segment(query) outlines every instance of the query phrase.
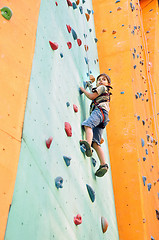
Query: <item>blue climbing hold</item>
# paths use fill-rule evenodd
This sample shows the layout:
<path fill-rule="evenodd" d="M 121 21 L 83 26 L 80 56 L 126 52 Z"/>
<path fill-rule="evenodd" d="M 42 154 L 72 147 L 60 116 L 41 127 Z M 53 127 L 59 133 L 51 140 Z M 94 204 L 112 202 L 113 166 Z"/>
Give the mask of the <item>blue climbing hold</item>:
<path fill-rule="evenodd" d="M 152 237 L 154 236 L 151 236 L 151 240 L 156 240 Z"/>
<path fill-rule="evenodd" d="M 122 24 L 122 28 L 124 25 L 125 24 Z"/>
<path fill-rule="evenodd" d="M 138 99 L 138 95 L 136 93 L 135 95 L 136 99 Z"/>
<path fill-rule="evenodd" d="M 70 103 L 68 102 L 66 102 L 66 106 L 69 107 L 70 105 Z"/>
<path fill-rule="evenodd" d="M 95 193 L 91 186 L 90 186 L 87 184 L 86 183 L 87 190 L 91 200 L 93 203 L 95 200 Z"/>
<path fill-rule="evenodd" d="M 137 116 L 137 120 L 139 121 L 140 120 L 140 116 Z"/>
<path fill-rule="evenodd" d="M 119 93 L 123 94 L 126 92 L 123 91 Z"/>
<path fill-rule="evenodd" d="M 91 10 L 87 9 L 88 14 L 91 14 Z"/>
<path fill-rule="evenodd" d="M 72 5 L 73 9 L 77 9 L 77 6 L 75 2 L 72 2 Z"/>
<path fill-rule="evenodd" d="M 87 65 L 88 63 L 88 58 L 85 57 L 85 61 Z"/>
<path fill-rule="evenodd" d="M 55 180 L 55 185 L 57 189 L 62 188 L 63 188 L 62 183 L 63 185 L 63 178 L 59 176 L 59 178 L 58 176 Z"/>
<path fill-rule="evenodd" d="M 76 39 L 77 41 L 77 35 L 74 29 L 71 28 L 72 35 L 75 41 Z"/>
<path fill-rule="evenodd" d="M 92 14 L 94 14 L 94 10 L 92 10 Z"/>
<path fill-rule="evenodd" d="M 144 175 L 143 178 L 142 176 L 144 186 L 145 186 L 146 178 Z"/>
<path fill-rule="evenodd" d="M 83 34 L 85 39 L 86 37 L 87 39 L 87 34 Z"/>
<path fill-rule="evenodd" d="M 146 161 L 146 157 L 143 157 L 143 161 Z"/>
<path fill-rule="evenodd" d="M 83 5 L 86 1 L 84 0 L 82 0 Z"/>
<path fill-rule="evenodd" d="M 96 38 L 94 38 L 95 43 L 97 43 L 98 39 Z"/>
<path fill-rule="evenodd" d="M 115 4 L 116 3 L 119 3 L 120 1 L 121 0 L 116 0 Z"/>
<path fill-rule="evenodd" d="M 96 161 L 92 156 L 91 160 L 94 167 L 96 166 Z"/>
<path fill-rule="evenodd" d="M 107 69 L 110 71 L 111 69 L 112 68 Z"/>
<path fill-rule="evenodd" d="M 60 53 L 60 57 L 63 58 L 63 53 Z"/>
<path fill-rule="evenodd" d="M 137 54 L 137 58 L 139 58 L 139 54 Z"/>
<path fill-rule="evenodd" d="M 84 144 L 82 144 L 81 146 L 80 144 L 80 149 L 83 154 L 86 152 L 86 148 Z"/>
<path fill-rule="evenodd" d="M 63 158 L 67 166 L 70 166 L 71 157 L 63 156 Z"/>
<path fill-rule="evenodd" d="M 150 183 L 147 184 L 148 190 L 149 191 L 150 191 L 152 184 Z"/>
<path fill-rule="evenodd" d="M 143 148 L 145 144 L 145 143 L 143 139 L 141 137 L 141 144 Z"/>
<path fill-rule="evenodd" d="M 90 27 L 89 32 L 92 32 L 92 29 Z"/>
<path fill-rule="evenodd" d="M 136 65 L 132 66 L 135 68 L 133 69 L 136 69 Z"/>
<path fill-rule="evenodd" d="M 146 155 L 148 155 L 148 151 L 149 150 L 145 149 Z"/>
<path fill-rule="evenodd" d="M 135 59 L 135 54 L 133 52 L 133 59 Z"/>
<path fill-rule="evenodd" d="M 134 53 L 136 53 L 136 49 L 134 47 Z"/>
<path fill-rule="evenodd" d="M 83 7 L 81 5 L 79 8 L 81 14 L 83 14 Z"/>

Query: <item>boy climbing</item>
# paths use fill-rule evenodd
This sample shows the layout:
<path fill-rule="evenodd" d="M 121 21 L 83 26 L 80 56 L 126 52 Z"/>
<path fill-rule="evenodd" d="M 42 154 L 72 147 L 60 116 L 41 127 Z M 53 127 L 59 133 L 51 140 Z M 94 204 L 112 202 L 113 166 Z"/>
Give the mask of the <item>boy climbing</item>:
<path fill-rule="evenodd" d="M 89 118 L 85 120 L 82 124 L 85 130 L 86 134 L 86 141 L 81 139 L 80 144 L 81 145 L 85 144 L 84 145 L 86 149 L 86 156 L 91 157 L 92 155 L 92 151 L 91 147 L 93 147 L 97 153 L 98 156 L 100 161 L 100 166 L 98 170 L 96 171 L 95 175 L 99 177 L 102 177 L 106 173 L 108 169 L 108 165 L 106 163 L 105 159 L 104 152 L 101 147 L 101 140 L 103 131 L 109 121 L 108 114 L 110 107 L 109 109 L 110 95 L 111 95 L 110 88 L 113 88 L 110 86 L 111 82 L 110 78 L 107 74 L 103 73 L 97 77 L 96 83 L 96 87 L 92 89 L 92 93 L 88 92 L 85 88 L 81 87 L 80 88 L 81 92 L 83 92 L 87 98 L 88 98 L 93 101 L 92 102 L 90 106 L 90 114 Z"/>

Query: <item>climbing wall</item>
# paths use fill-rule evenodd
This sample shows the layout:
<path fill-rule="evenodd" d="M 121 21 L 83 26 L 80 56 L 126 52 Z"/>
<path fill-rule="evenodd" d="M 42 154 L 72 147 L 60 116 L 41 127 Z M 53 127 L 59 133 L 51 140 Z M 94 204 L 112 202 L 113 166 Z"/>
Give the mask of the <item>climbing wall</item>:
<path fill-rule="evenodd" d="M 34 52 L 36 31 L 40 5 L 40 1 L 33 2 L 29 0 L 27 2 L 23 0 L 19 1 L 14 1 L 0 0 L 0 31 L 1 35 L 0 42 L 0 73 L 1 77 L 0 94 L 0 213 L 0 239 L 4 239 L 5 232 L 9 210 L 12 199 L 18 164 L 21 144 L 21 140 L 23 121 L 28 88 L 29 83 Z"/>
<path fill-rule="evenodd" d="M 110 122 L 107 128 L 108 142 L 112 171 L 114 192 L 118 226 L 120 239 L 125 240 L 143 239 L 146 240 L 157 240 L 159 236 L 159 166 L 158 161 L 159 157 L 158 134 L 158 116 L 159 112 L 158 103 L 158 54 L 159 50 L 158 41 L 159 37 L 158 28 L 158 2 L 156 1 L 108 1 L 106 2 L 93 0 L 93 4 L 95 12 L 95 25 L 98 42 L 97 44 L 98 48 L 100 71 L 108 73 L 112 79 L 113 93 L 111 104 L 110 117 Z"/>
<path fill-rule="evenodd" d="M 91 1 L 80 1 L 75 2 L 65 1 L 41 1 L 36 37 L 36 42 L 28 95 L 26 106 L 22 137 L 21 149 L 16 180 L 12 202 L 10 208 L 5 236 L 5 240 L 52 239 L 82 239 L 119 239 L 117 227 L 113 193 L 106 132 L 104 136 L 105 141 L 102 146 L 109 166 L 109 172 L 102 178 L 96 178 L 94 174 L 99 166 L 99 162 L 95 153 L 93 153 L 93 159 L 86 158 L 80 149 L 79 140 L 84 138 L 84 133 L 81 128 L 82 121 L 88 116 L 89 110 L 89 102 L 84 96 L 79 94 L 79 86 L 83 86 L 83 81 L 89 80 L 90 73 L 96 77 L 99 73 L 97 48 L 96 47 L 97 41 L 94 28 L 93 11 Z M 108 230 L 104 233 L 106 225 L 108 221 Z"/>

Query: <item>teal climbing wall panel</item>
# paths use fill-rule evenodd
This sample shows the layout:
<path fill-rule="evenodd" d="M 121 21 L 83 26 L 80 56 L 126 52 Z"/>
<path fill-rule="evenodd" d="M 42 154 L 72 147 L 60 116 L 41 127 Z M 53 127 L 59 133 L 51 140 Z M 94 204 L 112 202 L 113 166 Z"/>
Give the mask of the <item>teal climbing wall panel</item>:
<path fill-rule="evenodd" d="M 98 161 L 94 168 L 90 158 L 86 158 L 80 150 L 79 141 L 84 137 L 84 133 L 81 128 L 81 122 L 89 115 L 89 101 L 84 96 L 79 94 L 79 86 L 82 86 L 83 82 L 89 79 L 89 74 L 96 76 L 99 74 L 98 56 L 97 51 L 92 6 L 91 1 L 82 2 L 77 6 L 74 2 L 73 6 L 68 6 L 67 1 L 57 1 L 57 4 L 53 1 L 46 0 L 41 2 L 37 31 L 35 51 L 25 114 L 21 150 L 13 198 L 9 214 L 5 237 L 6 240 L 15 240 L 19 239 L 28 240 L 35 240 L 64 239 L 66 240 L 101 239 L 119 240 L 117 227 L 110 167 L 106 133 L 104 135 L 105 141 L 102 146 L 109 166 L 109 172 L 102 178 L 96 178 L 94 174 L 99 165 L 99 162 L 95 153 L 93 153 L 93 157 Z M 109 224 L 107 232 L 103 234 L 101 226 L 101 216 L 106 218 Z M 71 26 L 77 35 L 82 42 L 81 46 L 78 45 L 74 35 L 67 30 L 66 24 Z M 95 192 L 95 202 L 92 202 L 88 194 L 86 184 L 92 187 Z M 65 130 L 65 122 L 69 122 L 72 127 L 72 137 L 67 136 Z M 56 189 L 55 180 L 59 176 L 63 178 L 63 188 Z M 74 223 L 74 217 L 79 213 L 82 218 L 82 224 L 77 226 Z M 50 46 L 49 41 L 58 43 L 58 49 L 54 51 Z M 66 166 L 63 156 L 71 157 L 70 166 Z M 54 138 L 53 139 L 49 149 L 46 146 L 45 141 L 50 137 Z M 78 112 L 74 112 L 73 108 L 73 104 L 78 105 Z M 89 13 L 90 17 L 88 22 L 84 13 Z M 68 48 L 67 42 L 72 42 L 72 49 Z M 88 45 L 88 51 L 85 51 L 84 45 Z"/>

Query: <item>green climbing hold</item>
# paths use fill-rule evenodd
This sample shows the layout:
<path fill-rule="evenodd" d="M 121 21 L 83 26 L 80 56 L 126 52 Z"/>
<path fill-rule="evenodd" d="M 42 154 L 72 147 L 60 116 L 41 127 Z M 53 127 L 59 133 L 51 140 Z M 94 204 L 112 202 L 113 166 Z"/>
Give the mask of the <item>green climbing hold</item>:
<path fill-rule="evenodd" d="M 11 9 L 8 8 L 8 7 L 4 7 L 1 9 L 1 13 L 4 18 L 8 20 L 10 20 L 12 16 L 12 12 Z"/>

